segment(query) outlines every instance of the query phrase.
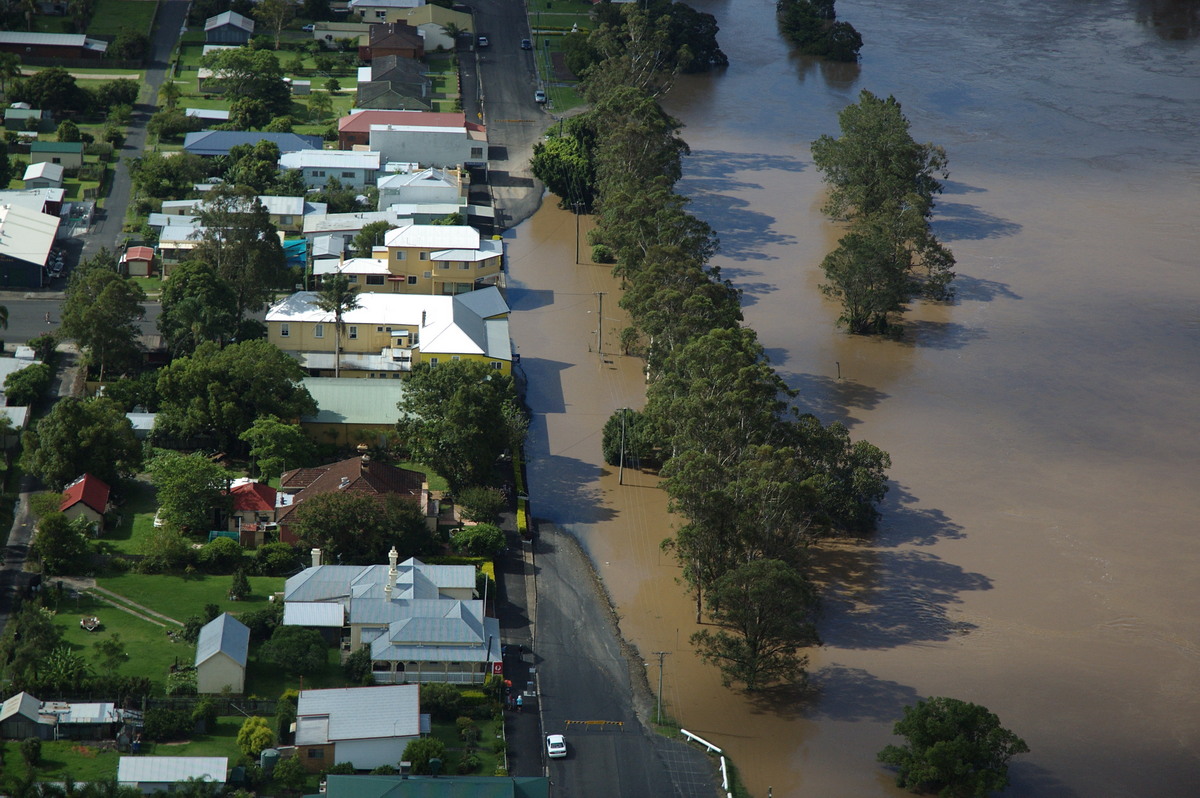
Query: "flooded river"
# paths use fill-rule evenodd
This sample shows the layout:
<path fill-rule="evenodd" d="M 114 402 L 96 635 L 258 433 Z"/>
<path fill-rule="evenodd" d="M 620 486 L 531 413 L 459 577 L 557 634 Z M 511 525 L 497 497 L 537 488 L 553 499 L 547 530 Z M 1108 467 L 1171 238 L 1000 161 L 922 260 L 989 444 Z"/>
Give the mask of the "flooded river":
<path fill-rule="evenodd" d="M 745 313 L 803 406 L 888 450 L 895 466 L 880 531 L 871 540 L 826 547 L 815 564 L 828 585 L 821 646 L 810 655 L 815 695 L 750 698 L 721 688 L 715 672 L 695 661 L 686 640 L 695 628 L 674 564 L 657 549 L 673 524 L 651 476 L 626 471 L 624 482 L 600 463 L 600 429 L 612 410 L 642 402 L 638 362 L 611 354 L 622 322 L 605 268 L 575 263 L 575 219 L 548 205 L 511 235 L 514 331 L 532 387 L 531 484 L 536 512 L 569 528 L 588 547 L 618 607 L 623 631 L 643 653 L 665 650 L 665 701 L 681 724 L 729 750 L 756 796 L 899 796 L 875 760 L 903 706 L 928 695 L 947 695 L 986 704 L 1033 749 L 1013 762 L 1011 796 L 1194 795 L 1200 766 L 1200 526 L 1196 519 L 1200 407 L 1200 13 L 1197 2 L 840 0 L 837 11 L 865 37 L 861 66 L 824 65 L 791 56 L 776 34 L 770 4 L 761 0 L 711 0 L 696 4 L 717 15 L 730 69 L 680 81 L 668 102 L 693 150 L 680 188 L 723 241 L 717 263 L 745 292 Z M 912 309 L 903 342 L 853 338 L 834 329 L 837 307 L 819 296 L 820 261 L 837 236 L 820 214 L 821 186 L 806 145 L 822 133 L 836 133 L 836 113 L 864 88 L 899 99 L 917 137 L 947 148 L 952 176 L 936 213 L 936 230 L 959 258 L 956 302 Z"/>

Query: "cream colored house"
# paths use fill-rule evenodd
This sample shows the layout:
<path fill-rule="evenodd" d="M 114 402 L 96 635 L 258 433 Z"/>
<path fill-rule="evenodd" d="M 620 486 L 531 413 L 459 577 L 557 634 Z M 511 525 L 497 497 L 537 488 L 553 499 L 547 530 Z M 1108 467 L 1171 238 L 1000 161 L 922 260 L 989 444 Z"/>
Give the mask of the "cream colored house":
<path fill-rule="evenodd" d="M 380 256 L 385 249 L 390 277 L 388 290 L 398 293 L 455 295 L 498 284 L 503 258 L 503 241 L 484 238 L 475 228 L 465 225 L 426 225 L 410 224 L 388 231 L 384 239 L 384 245 L 376 254 Z"/>
<path fill-rule="evenodd" d="M 362 293 L 358 297 L 360 306 L 343 314 L 345 330 L 341 343 L 340 373 L 342 377 L 400 378 L 415 365 L 424 361 L 432 365 L 457 360 L 477 360 L 505 374 L 511 374 L 512 351 L 508 327 L 508 306 L 495 286 L 455 296 L 408 294 Z M 335 335 L 333 314 L 319 309 L 314 292 L 298 292 L 272 306 L 266 314 L 269 341 L 296 358 L 312 376 L 333 376 Z"/>
<path fill-rule="evenodd" d="M 243 694 L 249 642 L 249 628 L 228 613 L 223 613 L 203 627 L 198 637 L 195 664 L 197 672 L 197 688 L 199 693 L 221 693 L 227 689 L 234 694 Z"/>

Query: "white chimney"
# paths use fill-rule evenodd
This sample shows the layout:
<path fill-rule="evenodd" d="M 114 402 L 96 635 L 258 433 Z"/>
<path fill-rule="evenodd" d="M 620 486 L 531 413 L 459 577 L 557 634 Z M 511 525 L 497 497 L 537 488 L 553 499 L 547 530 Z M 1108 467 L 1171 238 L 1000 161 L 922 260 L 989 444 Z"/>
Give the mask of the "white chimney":
<path fill-rule="evenodd" d="M 322 552 L 320 548 L 314 548 L 311 549 L 311 561 L 312 567 L 317 567 L 321 566 Z"/>
<path fill-rule="evenodd" d="M 398 553 L 394 545 L 389 552 L 389 568 L 387 581 L 385 585 L 385 598 L 390 600 L 393 589 L 398 577 L 398 571 L 397 567 L 398 559 Z"/>
<path fill-rule="evenodd" d="M 398 552 L 394 545 L 389 552 L 388 557 L 391 571 L 396 571 L 398 563 Z"/>

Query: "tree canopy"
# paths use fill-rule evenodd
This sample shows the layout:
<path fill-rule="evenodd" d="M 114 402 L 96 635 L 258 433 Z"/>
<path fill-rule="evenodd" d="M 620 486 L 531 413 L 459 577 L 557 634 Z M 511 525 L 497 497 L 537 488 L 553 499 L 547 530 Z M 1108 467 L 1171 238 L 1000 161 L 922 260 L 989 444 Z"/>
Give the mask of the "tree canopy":
<path fill-rule="evenodd" d="M 162 521 L 179 529 L 202 533 L 213 527 L 215 510 L 230 508 L 231 504 L 227 491 L 232 475 L 223 467 L 199 453 L 185 454 L 173 451 L 162 451 L 147 464 L 150 477 L 155 487 Z"/>
<path fill-rule="evenodd" d="M 416 503 L 398 496 L 388 496 L 383 502 L 368 494 L 338 491 L 310 497 L 299 504 L 289 519 L 295 533 L 309 545 L 320 548 L 330 558 L 346 564 L 379 562 L 394 545 L 406 558 L 431 551 L 436 544 L 425 524 L 423 511 Z"/>
<path fill-rule="evenodd" d="M 171 279 L 164 283 L 161 296 L 162 310 L 157 319 L 157 326 L 173 356 L 177 357 L 191 354 L 203 342 L 213 342 L 222 345 L 232 339 L 237 329 L 237 300 L 233 288 L 217 274 L 215 267 L 204 261 L 192 259 L 179 264 L 172 272 Z"/>
<path fill-rule="evenodd" d="M 265 207 L 252 189 L 234 189 L 219 187 L 208 194 L 197 215 L 205 231 L 191 257 L 211 263 L 216 273 L 234 292 L 236 317 L 239 323 L 247 312 L 260 310 L 272 296 L 272 290 L 287 281 L 286 259 L 275 228 Z"/>
<path fill-rule="evenodd" d="M 287 423 L 272 415 L 257 418 L 250 427 L 238 437 L 250 445 L 249 456 L 254 463 L 260 478 L 267 479 L 277 477 L 289 469 L 307 465 L 314 454 L 314 444 L 297 424 Z"/>
<path fill-rule="evenodd" d="M 317 412 L 315 403 L 302 384 L 304 373 L 299 364 L 267 341 L 259 339 L 231 344 L 222 349 L 212 342 L 202 343 L 190 357 L 178 358 L 159 373 L 158 386 L 161 403 L 154 436 L 177 440 L 209 438 L 226 451 L 245 452 L 248 447 L 239 437 L 261 416 L 274 415 L 280 418 L 297 418 Z"/>
<path fill-rule="evenodd" d="M 85 473 L 93 474 L 111 486 L 134 473 L 141 467 L 142 455 L 141 445 L 133 433 L 132 425 L 118 405 L 105 398 L 82 399 L 66 397 L 56 402 L 48 414 L 23 436 L 22 467 L 53 489 L 58 489 Z"/>
<path fill-rule="evenodd" d="M 115 260 L 107 249 L 102 248 L 97 254 L 82 264 L 72 273 L 62 311 L 62 331 L 65 336 L 74 340 L 85 353 L 87 361 L 102 382 L 109 371 L 126 372 L 140 365 L 141 345 L 138 339 L 140 330 L 136 323 L 144 314 L 145 293 L 138 284 L 117 274 Z"/>
<path fill-rule="evenodd" d="M 214 80 L 222 85 L 226 96 L 259 100 L 265 104 L 271 116 L 287 113 L 290 107 L 291 97 L 278 57 L 270 51 L 253 49 L 248 47 L 240 47 L 231 49 L 215 51 L 201 57 L 201 66 L 214 70 Z"/>
<path fill-rule="evenodd" d="M 1001 725 L 997 716 L 982 706 L 952 698 L 933 697 L 904 708 L 903 717 L 893 726 L 893 733 L 905 739 L 904 745 L 889 745 L 879 752 L 878 761 L 896 767 L 896 785 L 915 791 L 936 791 L 941 798 L 982 797 L 1008 786 L 1008 764 L 1012 757 L 1030 750 L 1026 742 Z"/>

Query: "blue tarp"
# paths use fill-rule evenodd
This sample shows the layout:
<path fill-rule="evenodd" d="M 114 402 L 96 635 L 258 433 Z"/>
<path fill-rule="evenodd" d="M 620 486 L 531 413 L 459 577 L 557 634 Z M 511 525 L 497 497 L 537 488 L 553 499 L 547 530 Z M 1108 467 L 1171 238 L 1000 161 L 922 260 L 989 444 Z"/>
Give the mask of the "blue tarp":
<path fill-rule="evenodd" d="M 283 243 L 283 248 L 287 264 L 307 265 L 308 242 L 305 238 L 296 240 L 288 240 Z"/>

